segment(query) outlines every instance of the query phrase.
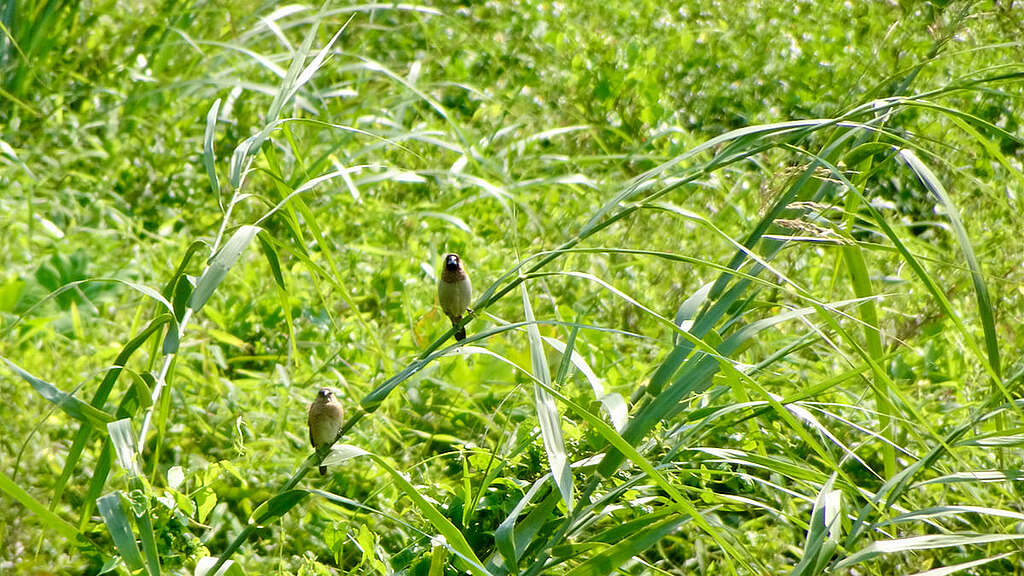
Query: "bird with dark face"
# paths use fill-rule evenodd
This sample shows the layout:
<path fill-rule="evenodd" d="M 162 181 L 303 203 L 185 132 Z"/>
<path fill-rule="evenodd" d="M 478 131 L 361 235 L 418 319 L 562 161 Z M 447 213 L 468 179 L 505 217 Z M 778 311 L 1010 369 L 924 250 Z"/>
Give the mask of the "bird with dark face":
<path fill-rule="evenodd" d="M 457 329 L 454 335 L 456 340 L 460 341 L 466 339 L 466 329 L 458 326 L 471 303 L 472 291 L 470 280 L 459 256 L 453 253 L 444 255 L 442 270 L 438 285 L 438 301 L 445 313 Z"/>
<path fill-rule="evenodd" d="M 343 409 L 334 392 L 329 388 L 320 388 L 316 398 L 310 406 L 307 419 L 311 444 L 318 451 L 323 447 L 329 446 L 336 438 L 343 424 Z M 319 466 L 320 475 L 326 475 L 327 466 Z"/>

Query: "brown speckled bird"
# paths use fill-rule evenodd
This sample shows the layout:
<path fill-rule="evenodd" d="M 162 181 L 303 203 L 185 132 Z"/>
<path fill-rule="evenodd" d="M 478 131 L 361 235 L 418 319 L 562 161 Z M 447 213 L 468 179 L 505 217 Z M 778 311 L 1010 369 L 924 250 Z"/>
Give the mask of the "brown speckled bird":
<path fill-rule="evenodd" d="M 316 398 L 310 406 L 307 421 L 309 429 L 310 440 L 313 447 L 318 450 L 323 446 L 328 445 L 334 441 L 343 424 L 343 408 L 331 388 L 320 388 Z M 327 466 L 319 466 L 320 475 L 326 475 Z"/>
<path fill-rule="evenodd" d="M 444 312 L 452 322 L 453 327 L 457 327 L 471 303 L 472 293 L 471 283 L 460 258 L 457 254 L 451 253 L 444 256 L 442 270 L 438 285 L 438 300 Z M 460 341 L 466 338 L 466 330 L 464 326 L 454 333 L 455 340 Z"/>

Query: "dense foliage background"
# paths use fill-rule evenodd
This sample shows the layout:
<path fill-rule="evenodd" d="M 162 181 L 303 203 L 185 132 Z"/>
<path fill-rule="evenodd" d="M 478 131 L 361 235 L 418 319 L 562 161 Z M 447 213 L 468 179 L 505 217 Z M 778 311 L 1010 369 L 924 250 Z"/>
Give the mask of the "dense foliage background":
<path fill-rule="evenodd" d="M 1 1 L 0 182 L 0 422 L 0 573 L 207 573 L 219 557 L 233 573 L 330 574 L 878 574 L 1023 574 L 1024 232 L 1024 9 L 1019 2 L 531 2 L 283 5 L 237 1 Z M 446 250 L 462 254 L 479 297 L 465 346 L 455 346 L 435 299 L 436 274 Z M 306 473 L 319 457 L 308 447 L 305 410 L 321 385 L 336 388 L 350 416 L 327 477 Z"/>

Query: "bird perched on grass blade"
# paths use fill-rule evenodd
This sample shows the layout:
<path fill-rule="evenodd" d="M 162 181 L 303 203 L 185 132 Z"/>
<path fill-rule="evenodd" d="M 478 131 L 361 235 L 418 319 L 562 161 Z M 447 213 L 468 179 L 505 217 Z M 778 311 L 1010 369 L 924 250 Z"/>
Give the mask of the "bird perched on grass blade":
<path fill-rule="evenodd" d="M 454 336 L 457 341 L 465 340 L 466 336 L 466 329 L 458 326 L 471 302 L 472 292 L 471 283 L 460 258 L 456 253 L 445 254 L 443 261 L 443 267 L 438 286 L 438 299 L 442 309 L 457 329 Z"/>
<path fill-rule="evenodd" d="M 319 452 L 320 448 L 331 444 L 337 436 L 343 424 L 343 408 L 332 390 L 328 388 L 321 388 L 309 409 L 307 422 L 312 446 Z M 326 475 L 327 466 L 319 466 L 320 475 Z"/>

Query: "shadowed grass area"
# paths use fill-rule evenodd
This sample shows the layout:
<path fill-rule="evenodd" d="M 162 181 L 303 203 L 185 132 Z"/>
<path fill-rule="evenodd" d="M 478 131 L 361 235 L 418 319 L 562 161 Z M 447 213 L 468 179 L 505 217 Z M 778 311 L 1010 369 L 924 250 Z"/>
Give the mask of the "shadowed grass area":
<path fill-rule="evenodd" d="M 9 3 L 4 8 L 0 222 L 7 249 L 0 253 L 0 388 L 3 392 L 0 490 L 11 504 L 0 513 L 3 571 L 226 573 L 480 574 L 1002 574 L 1020 570 L 1021 326 L 1022 56 L 1019 6 L 1002 3 L 851 4 L 844 6 L 690 3 L 357 5 Z M 459 252 L 476 289 L 465 341 L 459 343 L 434 298 L 441 256 Z M 334 448 L 315 454 L 308 444 L 305 409 L 322 386 L 336 388 L 348 418 Z M 306 474 L 323 463 L 330 475 Z"/>

